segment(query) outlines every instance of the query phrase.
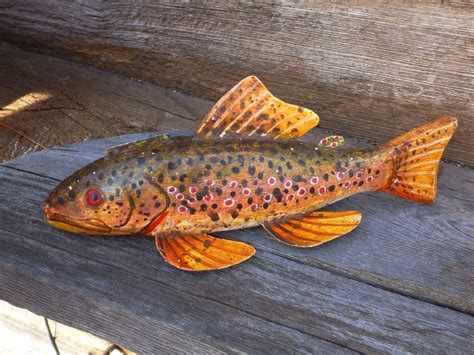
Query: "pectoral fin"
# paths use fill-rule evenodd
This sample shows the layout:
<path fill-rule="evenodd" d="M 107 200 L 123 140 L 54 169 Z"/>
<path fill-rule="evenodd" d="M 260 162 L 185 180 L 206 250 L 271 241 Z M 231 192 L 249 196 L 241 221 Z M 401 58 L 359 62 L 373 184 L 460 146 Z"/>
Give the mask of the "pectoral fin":
<path fill-rule="evenodd" d="M 361 218 L 361 212 L 357 211 L 335 212 L 326 212 L 316 211 L 298 218 L 290 219 L 280 222 L 267 222 L 262 225 L 272 236 L 283 243 L 298 247 L 313 247 L 322 244 L 345 234 L 349 232 L 360 224 Z"/>
<path fill-rule="evenodd" d="M 278 138 L 283 139 L 293 139 L 301 136 L 319 123 L 319 117 L 311 110 L 287 103 L 272 95 L 258 78 L 254 76 L 249 76 L 241 81 L 218 101 L 209 112 L 196 132 L 196 135 L 206 137 L 222 137 L 226 135 L 231 135 Z"/>
<path fill-rule="evenodd" d="M 198 235 L 162 236 L 155 236 L 156 246 L 160 253 L 168 263 L 180 269 L 191 271 L 204 271 L 220 269 L 229 267 L 245 261 L 255 253 L 255 249 L 245 243 L 216 238 L 206 234 Z"/>

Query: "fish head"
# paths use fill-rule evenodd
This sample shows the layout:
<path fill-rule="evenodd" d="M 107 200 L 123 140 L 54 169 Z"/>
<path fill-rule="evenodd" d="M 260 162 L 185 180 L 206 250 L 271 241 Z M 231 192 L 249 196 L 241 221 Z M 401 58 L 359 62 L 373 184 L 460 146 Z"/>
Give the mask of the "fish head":
<path fill-rule="evenodd" d="M 101 235 L 121 235 L 138 234 L 147 230 L 151 224 L 156 224 L 163 219 L 169 204 L 169 199 L 166 193 L 158 184 L 154 184 L 147 176 L 139 172 L 132 174 L 129 169 L 125 170 L 107 159 L 103 159 L 93 163 L 86 167 L 79 170 L 59 184 L 50 194 L 44 203 L 44 214 L 49 224 L 60 229 L 75 233 Z"/>

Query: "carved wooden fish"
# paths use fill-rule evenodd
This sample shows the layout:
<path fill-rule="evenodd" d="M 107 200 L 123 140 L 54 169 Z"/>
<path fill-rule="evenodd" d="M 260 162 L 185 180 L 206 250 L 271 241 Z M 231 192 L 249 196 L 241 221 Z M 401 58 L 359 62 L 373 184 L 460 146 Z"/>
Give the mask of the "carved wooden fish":
<path fill-rule="evenodd" d="M 359 224 L 362 214 L 358 211 L 336 212 L 318 211 L 324 206 L 359 192 L 379 190 L 418 202 L 433 202 L 435 197 L 438 165 L 444 149 L 457 127 L 455 117 L 440 118 L 411 131 L 378 148 L 366 151 L 351 151 L 328 148 L 334 142 L 342 142 L 339 136 L 330 137 L 317 146 L 293 140 L 318 124 L 319 117 L 312 111 L 285 103 L 272 95 L 256 77 L 248 77 L 233 88 L 212 108 L 193 137 L 179 137 L 159 136 L 109 149 L 106 156 L 79 170 L 56 187 L 45 202 L 45 216 L 51 225 L 71 232 L 106 235 L 151 234 L 155 236 L 156 246 L 167 262 L 181 269 L 197 271 L 225 268 L 246 260 L 255 253 L 254 248 L 244 243 L 212 237 L 209 233 L 262 225 L 276 240 L 298 247 L 313 247 L 348 233 Z"/>

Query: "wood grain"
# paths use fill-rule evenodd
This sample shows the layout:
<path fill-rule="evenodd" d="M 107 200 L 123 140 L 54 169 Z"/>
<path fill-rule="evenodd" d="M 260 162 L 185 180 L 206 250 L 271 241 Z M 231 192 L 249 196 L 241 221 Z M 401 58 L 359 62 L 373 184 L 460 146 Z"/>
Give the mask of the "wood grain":
<path fill-rule="evenodd" d="M 474 165 L 474 113 L 474 8 L 471 2 L 453 1 L 413 2 L 409 5 L 385 4 L 360 5 L 318 4 L 303 2 L 284 2 L 270 7 L 264 3 L 194 2 L 99 2 L 15 1 L 7 0 L 0 3 L 0 38 L 29 49 L 58 56 L 146 80 L 215 101 L 238 81 L 250 73 L 259 76 L 272 92 L 283 99 L 312 109 L 321 116 L 321 127 L 382 142 L 419 124 L 427 119 L 450 114 L 460 117 L 460 127 L 446 154 L 448 159 Z"/>
<path fill-rule="evenodd" d="M 473 252 L 474 247 L 472 213 L 474 205 L 473 170 L 444 163 L 440 178 L 439 198 L 436 204 L 429 206 L 402 201 L 380 193 L 360 195 L 338 202 L 332 210 L 360 209 L 363 214 L 362 224 L 350 234 L 316 249 L 302 250 L 280 244 L 267 235 L 261 228 L 223 233 L 226 238 L 245 241 L 255 246 L 258 252 L 252 259 L 234 268 L 203 274 L 191 274 L 172 268 L 161 259 L 150 238 L 126 237 L 84 237 L 61 232 L 48 226 L 41 214 L 42 201 L 55 184 L 80 166 L 100 157 L 108 146 L 141 138 L 148 135 L 129 135 L 75 145 L 63 146 L 19 158 L 0 166 L 0 201 L 9 201 L 0 205 L 0 298 L 66 324 L 88 331 L 139 352 L 249 352 L 256 353 L 301 352 L 320 353 L 367 352 L 465 352 L 474 345 Z"/>

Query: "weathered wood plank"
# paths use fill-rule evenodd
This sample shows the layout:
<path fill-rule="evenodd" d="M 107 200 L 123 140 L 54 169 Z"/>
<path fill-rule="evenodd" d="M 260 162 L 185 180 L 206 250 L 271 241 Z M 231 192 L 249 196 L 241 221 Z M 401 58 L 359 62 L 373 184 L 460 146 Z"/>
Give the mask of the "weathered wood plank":
<path fill-rule="evenodd" d="M 440 200 L 433 206 L 411 205 L 381 194 L 360 195 L 338 203 L 337 209 L 360 208 L 364 214 L 363 225 L 351 234 L 317 249 L 303 250 L 284 246 L 271 239 L 259 229 L 225 233 L 226 237 L 245 240 L 256 246 L 258 253 L 254 258 L 234 268 L 212 273 L 190 274 L 174 269 L 163 262 L 148 238 L 76 236 L 49 228 L 41 215 L 41 205 L 49 190 L 61 179 L 79 166 L 100 156 L 107 146 L 131 140 L 142 136 L 127 136 L 52 149 L 11 161 L 0 167 L 0 200 L 9 202 L 0 206 L 0 297 L 14 304 L 109 339 L 140 352 L 173 351 L 229 352 L 240 351 L 260 352 L 425 351 L 462 352 L 474 346 L 474 300 L 472 296 L 472 277 L 473 273 L 472 170 L 446 163 L 440 181 Z"/>
<path fill-rule="evenodd" d="M 216 2 L 155 2 L 151 3 L 118 1 L 112 2 L 70 2 L 57 5 L 56 1 L 5 1 L 0 4 L 1 39 L 44 53 L 48 53 L 182 90 L 197 96 L 215 100 L 245 75 L 257 74 L 274 93 L 286 100 L 312 108 L 321 115 L 321 127 L 378 141 L 384 141 L 429 118 L 449 114 L 458 115 L 461 122 L 458 132 L 447 150 L 446 158 L 474 165 L 474 151 L 469 147 L 474 137 L 474 62 L 471 57 L 474 50 L 474 6 L 456 1 L 436 5 L 416 2 L 409 6 L 393 4 L 362 5 L 318 4 L 303 2 L 285 2 L 271 7 L 261 3 L 239 4 Z"/>
<path fill-rule="evenodd" d="M 213 103 L 200 99 L 191 97 L 147 83 L 141 83 L 121 76 L 108 73 L 50 57 L 25 52 L 4 44 L 0 48 L 0 162 L 34 151 L 61 144 L 79 142 L 89 139 L 107 137 L 134 132 L 144 132 L 159 129 L 192 129 Z"/>

